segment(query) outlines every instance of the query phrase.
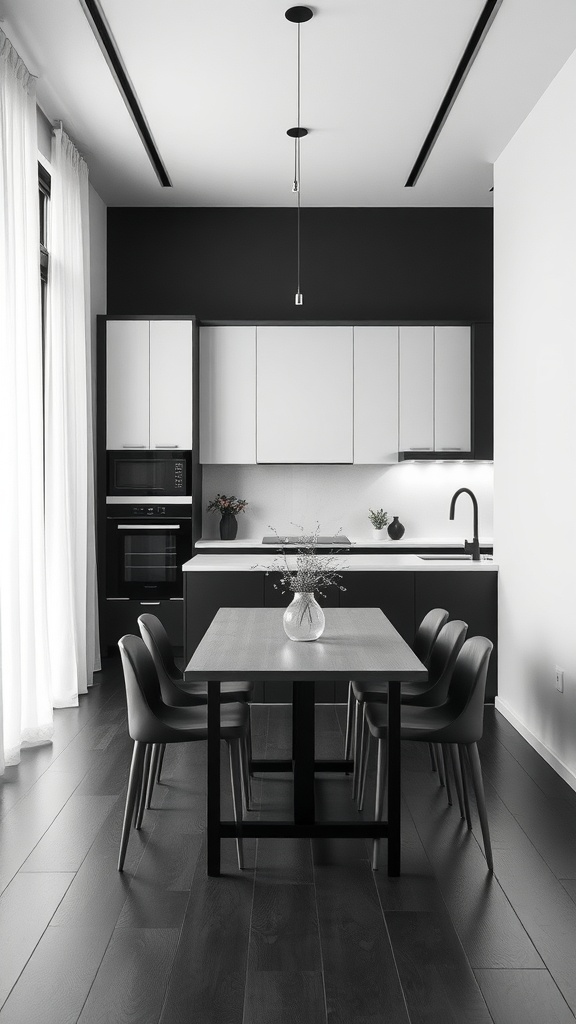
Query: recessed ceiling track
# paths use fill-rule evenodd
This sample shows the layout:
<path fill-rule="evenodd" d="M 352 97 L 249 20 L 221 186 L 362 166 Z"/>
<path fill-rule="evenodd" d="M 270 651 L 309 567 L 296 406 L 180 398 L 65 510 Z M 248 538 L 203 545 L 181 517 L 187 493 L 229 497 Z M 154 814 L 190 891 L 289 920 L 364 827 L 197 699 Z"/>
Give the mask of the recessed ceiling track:
<path fill-rule="evenodd" d="M 164 187 L 172 187 L 171 181 L 162 160 L 136 93 L 123 62 L 120 52 L 114 39 L 98 0 L 79 0 L 111 70 L 160 183 Z"/>
<path fill-rule="evenodd" d="M 404 186 L 413 187 L 416 183 L 433 148 L 461 88 L 468 74 L 503 0 L 487 0 L 456 70 L 413 167 Z"/>

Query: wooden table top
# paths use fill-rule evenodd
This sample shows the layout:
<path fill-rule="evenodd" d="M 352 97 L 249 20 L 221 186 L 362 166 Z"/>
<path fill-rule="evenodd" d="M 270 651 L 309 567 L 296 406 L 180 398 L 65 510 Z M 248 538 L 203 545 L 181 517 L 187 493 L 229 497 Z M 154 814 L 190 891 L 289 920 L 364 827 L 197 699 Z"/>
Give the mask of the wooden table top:
<path fill-rule="evenodd" d="M 427 670 L 379 608 L 325 608 L 326 628 L 319 640 L 308 642 L 296 642 L 289 640 L 284 632 L 282 620 L 284 608 L 220 608 L 185 670 L 187 679 L 218 680 L 246 679 L 251 680 L 318 680 L 324 678 L 365 681 L 381 680 L 426 681 Z"/>

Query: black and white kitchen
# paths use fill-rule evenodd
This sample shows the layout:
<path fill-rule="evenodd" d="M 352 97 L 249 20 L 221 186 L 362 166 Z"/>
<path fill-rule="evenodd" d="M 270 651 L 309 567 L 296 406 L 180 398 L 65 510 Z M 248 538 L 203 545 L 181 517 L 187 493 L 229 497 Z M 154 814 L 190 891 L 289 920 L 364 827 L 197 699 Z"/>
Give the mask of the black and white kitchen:
<path fill-rule="evenodd" d="M 0 1024 L 233 1022 L 237 1024 L 447 1024 L 565 1024 L 576 1019 L 576 595 L 572 584 L 576 352 L 572 293 L 576 266 L 576 10 L 570 0 L 333 1 L 288 8 L 277 0 L 177 0 L 161 6 L 127 0 L 0 0 L 0 413 L 3 429 L 0 591 Z"/>

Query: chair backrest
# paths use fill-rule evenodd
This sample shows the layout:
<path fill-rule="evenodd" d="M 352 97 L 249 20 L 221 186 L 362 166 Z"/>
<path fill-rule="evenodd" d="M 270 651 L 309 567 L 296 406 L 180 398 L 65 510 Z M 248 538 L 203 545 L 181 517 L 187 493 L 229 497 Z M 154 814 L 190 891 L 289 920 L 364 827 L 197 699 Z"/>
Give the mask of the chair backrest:
<path fill-rule="evenodd" d="M 416 632 L 413 647 L 414 652 L 423 664 L 428 665 L 429 660 L 433 645 L 441 629 L 449 619 L 449 613 L 444 609 L 440 608 L 436 608 L 429 611 L 422 620 Z"/>
<path fill-rule="evenodd" d="M 154 661 L 158 674 L 163 671 L 176 683 L 182 680 L 182 675 L 175 663 L 171 644 L 164 626 L 156 615 L 149 613 L 143 613 L 138 618 L 138 624 L 141 635 Z"/>
<path fill-rule="evenodd" d="M 493 643 L 485 637 L 475 636 L 466 640 L 457 656 L 449 688 L 447 701 L 444 706 L 453 718 L 452 725 L 448 727 L 448 732 L 454 731 L 454 738 L 447 734 L 445 742 L 471 743 L 476 742 L 482 737 L 485 689 L 490 656 L 493 649 Z"/>
<path fill-rule="evenodd" d="M 142 639 L 133 635 L 125 635 L 118 641 L 125 681 L 128 716 L 128 730 L 132 739 L 148 743 L 158 742 L 159 723 L 157 714 L 163 707 L 160 686 L 154 662 Z"/>
<path fill-rule="evenodd" d="M 438 706 L 446 702 L 457 657 L 465 641 L 468 628 L 467 624 L 461 620 L 453 620 L 443 625 L 433 645 L 428 664 L 430 688 L 416 699 L 419 706 Z"/>

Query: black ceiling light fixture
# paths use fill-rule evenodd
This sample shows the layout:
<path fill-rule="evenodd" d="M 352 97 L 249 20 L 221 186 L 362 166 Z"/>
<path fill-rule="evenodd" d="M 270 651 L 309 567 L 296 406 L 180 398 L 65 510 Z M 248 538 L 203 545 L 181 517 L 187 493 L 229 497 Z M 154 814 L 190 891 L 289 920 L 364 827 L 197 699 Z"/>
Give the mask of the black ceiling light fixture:
<path fill-rule="evenodd" d="M 501 5 L 504 0 L 486 0 L 482 11 L 450 83 L 419 153 L 407 179 L 404 187 L 414 187 L 426 163 L 459 93 Z"/>
<path fill-rule="evenodd" d="M 300 166 L 300 140 L 308 134 L 308 130 L 300 125 L 300 28 L 301 24 L 311 20 L 314 12 L 307 6 L 296 6 L 288 9 L 284 14 L 287 20 L 297 25 L 297 126 L 287 130 L 287 135 L 294 139 L 294 175 L 292 187 L 292 191 L 297 197 L 297 290 L 295 296 L 295 305 L 303 305 L 303 300 L 300 282 L 300 228 L 301 196 L 300 183 L 301 179 Z"/>
<path fill-rule="evenodd" d="M 130 79 L 119 49 L 107 22 L 99 0 L 79 0 L 83 10 L 97 40 L 149 158 L 161 186 L 168 188 L 173 186 L 162 159 L 134 87 Z"/>

